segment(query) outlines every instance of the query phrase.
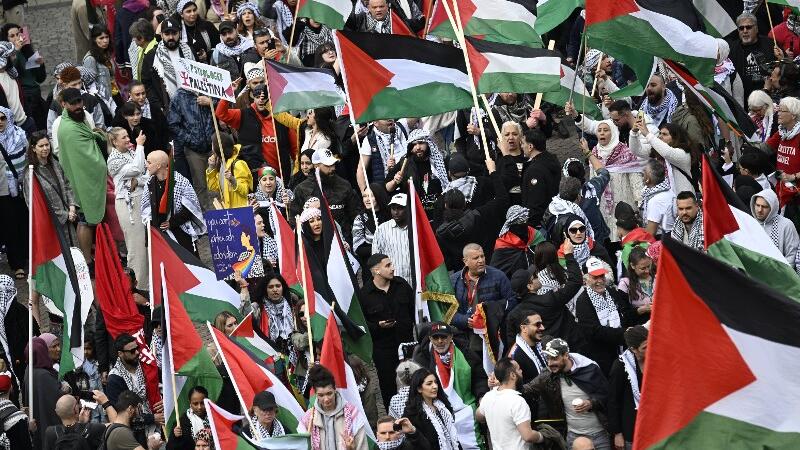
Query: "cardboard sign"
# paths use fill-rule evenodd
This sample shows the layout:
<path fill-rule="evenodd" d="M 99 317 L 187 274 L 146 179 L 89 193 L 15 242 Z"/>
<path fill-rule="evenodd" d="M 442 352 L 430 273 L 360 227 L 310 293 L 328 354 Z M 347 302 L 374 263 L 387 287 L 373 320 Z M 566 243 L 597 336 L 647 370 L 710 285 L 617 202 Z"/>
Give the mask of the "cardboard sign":
<path fill-rule="evenodd" d="M 220 99 L 224 99 L 230 102 L 235 102 L 235 97 L 232 85 L 230 74 L 227 70 L 206 64 L 183 58 L 179 58 L 182 68 L 176 68 L 180 79 L 180 87 L 191 90 L 200 94 Z"/>
<path fill-rule="evenodd" d="M 264 276 L 264 271 L 259 242 L 256 231 L 252 207 L 243 207 L 232 209 L 209 210 L 204 215 L 207 227 L 211 253 L 215 272 L 218 280 L 232 279 L 235 271 L 241 271 L 243 278 L 248 278 Z"/>

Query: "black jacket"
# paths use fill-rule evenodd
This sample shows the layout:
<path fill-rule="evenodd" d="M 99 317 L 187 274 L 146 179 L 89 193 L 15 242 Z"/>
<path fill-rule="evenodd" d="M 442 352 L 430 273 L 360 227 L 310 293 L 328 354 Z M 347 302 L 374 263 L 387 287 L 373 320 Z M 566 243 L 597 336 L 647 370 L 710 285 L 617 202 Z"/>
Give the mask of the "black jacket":
<path fill-rule="evenodd" d="M 556 156 L 545 151 L 530 160 L 522 178 L 522 205 L 530 209 L 528 222 L 531 226 L 540 227 L 542 217 L 553 197 L 558 194 L 561 177 L 561 167 Z"/>
<path fill-rule="evenodd" d="M 604 374 L 609 374 L 613 361 L 618 357 L 620 347 L 625 347 L 624 336 L 625 330 L 635 315 L 624 295 L 613 287 L 609 287 L 608 291 L 615 303 L 620 316 L 621 326 L 616 328 L 601 325 L 596 311 L 590 300 L 587 291 L 582 292 L 576 302 L 576 317 L 578 325 L 587 341 L 583 354 L 596 362 L 601 368 Z"/>
<path fill-rule="evenodd" d="M 629 380 L 623 364 L 618 358 L 612 365 L 609 380 L 608 421 L 608 429 L 611 434 L 622 433 L 626 441 L 631 442 L 633 441 L 634 432 L 637 413 Z M 642 385 L 643 375 L 637 360 L 636 365 L 636 373 L 640 389 Z"/>
<path fill-rule="evenodd" d="M 128 123 L 121 113 L 119 108 L 111 125 L 123 128 L 127 131 L 131 141 L 134 142 L 141 130 L 146 137 L 144 147 L 145 155 L 149 155 L 153 150 L 162 150 L 169 153 L 169 133 L 166 124 L 166 120 L 160 110 L 156 109 L 152 110 L 154 118 L 160 117 L 161 121 L 142 117 L 139 125 L 132 130 Z"/>
<path fill-rule="evenodd" d="M 567 280 L 565 286 L 558 290 L 541 295 L 530 293 L 524 296 L 520 301 L 518 306 L 513 310 L 511 314 L 520 314 L 528 311 L 540 314 L 545 328 L 544 334 L 565 339 L 568 343 L 572 351 L 581 352 L 585 343 L 582 333 L 575 321 L 575 318 L 566 305 L 578 292 L 582 285 L 582 273 L 576 261 L 572 255 L 566 255 L 566 266 Z M 519 330 L 513 330 L 509 328 L 509 342 L 513 341 L 515 333 Z"/>
<path fill-rule="evenodd" d="M 412 450 L 412 449 L 419 450 L 429 449 L 432 450 L 440 450 L 439 441 L 437 432 L 432 423 L 423 410 L 411 412 L 407 407 L 404 411 L 403 416 L 409 419 L 416 429 L 416 433 L 412 435 L 406 435 L 406 441 L 398 448 Z M 413 444 L 409 440 L 409 436 L 415 436 Z"/>
<path fill-rule="evenodd" d="M 388 291 L 384 292 L 376 287 L 371 279 L 367 280 L 359 292 L 358 296 L 373 342 L 374 347 L 388 348 L 395 352 L 400 343 L 413 341 L 414 311 L 415 306 L 414 299 L 414 292 L 408 282 L 401 277 L 395 276 L 390 282 Z M 377 323 L 386 320 L 396 320 L 395 325 L 391 328 L 381 328 Z"/>
<path fill-rule="evenodd" d="M 455 145 L 457 152 L 462 153 L 470 164 L 470 174 L 474 176 L 483 176 L 488 175 L 485 163 L 485 153 L 480 136 L 475 136 L 467 133 L 467 126 L 471 120 L 471 109 L 465 109 L 457 111 L 456 122 L 456 126 L 459 132 L 459 136 L 455 141 Z M 489 152 L 491 157 L 496 160 L 499 155 L 499 150 L 497 146 L 497 138 L 490 120 L 489 116 L 485 115 L 482 120 L 487 137 L 487 143 L 489 146 Z"/>
<path fill-rule="evenodd" d="M 153 68 L 157 52 L 157 47 L 144 55 L 141 65 L 141 69 L 140 78 L 146 89 L 146 94 L 151 106 L 151 111 L 154 108 L 160 108 L 162 112 L 168 111 L 170 99 L 163 80 L 154 67 Z M 179 46 L 178 50 L 181 57 L 186 58 L 190 56 L 184 55 Z"/>
<path fill-rule="evenodd" d="M 346 180 L 335 174 L 330 177 L 321 176 L 322 186 L 334 220 L 341 226 L 343 237 L 347 242 L 352 242 L 352 225 L 356 217 L 360 212 L 363 205 L 360 197 Z M 309 177 L 298 184 L 294 191 L 294 199 L 289 206 L 289 213 L 292 220 L 303 211 L 304 202 L 312 197 L 320 197 L 320 188 L 315 177 Z"/>

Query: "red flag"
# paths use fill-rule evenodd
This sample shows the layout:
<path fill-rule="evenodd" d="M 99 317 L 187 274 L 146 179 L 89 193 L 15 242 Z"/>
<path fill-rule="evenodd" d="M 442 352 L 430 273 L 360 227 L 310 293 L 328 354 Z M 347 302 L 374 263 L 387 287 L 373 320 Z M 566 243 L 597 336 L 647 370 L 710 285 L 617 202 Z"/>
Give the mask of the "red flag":
<path fill-rule="evenodd" d="M 120 260 L 117 256 L 117 249 L 107 224 L 102 223 L 97 226 L 95 259 L 96 269 L 96 285 L 97 299 L 102 312 L 107 330 L 113 339 L 123 333 L 134 335 L 142 328 L 144 319 L 136 307 L 130 287 L 130 281 L 123 271 Z"/>
<path fill-rule="evenodd" d="M 391 26 L 392 34 L 408 36 L 417 37 L 411 30 L 408 26 L 400 17 L 394 10 L 391 10 Z"/>
<path fill-rule="evenodd" d="M 253 400 L 255 395 L 273 386 L 271 379 L 265 374 L 269 371 L 262 366 L 249 354 L 223 333 L 215 328 L 209 326 L 219 350 L 222 355 L 232 381 L 243 403 L 249 406 L 253 404 Z"/>
<path fill-rule="evenodd" d="M 348 386 L 346 376 L 343 346 L 336 319 L 332 311 L 328 317 L 320 357 L 320 363 L 330 371 L 334 377 L 336 388 L 346 389 Z"/>
<path fill-rule="evenodd" d="M 279 257 L 280 271 L 282 276 L 286 282 L 288 287 L 297 289 L 300 283 L 297 274 L 296 245 L 295 234 L 291 227 L 279 210 L 275 202 L 271 205 L 272 211 L 271 217 L 273 220 L 271 226 L 275 235 L 279 250 Z"/>

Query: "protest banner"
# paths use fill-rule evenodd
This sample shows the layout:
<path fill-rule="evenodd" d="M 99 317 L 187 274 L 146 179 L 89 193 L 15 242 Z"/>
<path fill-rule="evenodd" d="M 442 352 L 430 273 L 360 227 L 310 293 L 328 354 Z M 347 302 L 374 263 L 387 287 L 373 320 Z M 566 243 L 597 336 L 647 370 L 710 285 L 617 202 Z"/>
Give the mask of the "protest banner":
<path fill-rule="evenodd" d="M 179 58 L 182 68 L 180 68 L 178 75 L 181 79 L 181 87 L 194 91 L 200 94 L 220 99 L 224 99 L 231 102 L 235 102 L 235 96 L 231 81 L 230 74 L 227 70 L 183 58 Z"/>
<path fill-rule="evenodd" d="M 241 208 L 213 210 L 207 211 L 204 216 L 207 226 L 214 271 L 218 280 L 232 279 L 235 271 L 241 271 L 243 278 L 259 277 L 264 275 L 264 271 L 252 208 L 247 206 Z"/>

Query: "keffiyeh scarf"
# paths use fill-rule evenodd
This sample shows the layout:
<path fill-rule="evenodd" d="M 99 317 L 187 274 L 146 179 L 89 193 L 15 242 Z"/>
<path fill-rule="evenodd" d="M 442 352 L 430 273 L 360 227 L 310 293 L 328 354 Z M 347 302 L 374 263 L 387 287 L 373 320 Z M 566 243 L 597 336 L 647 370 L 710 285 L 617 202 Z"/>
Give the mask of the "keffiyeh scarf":
<path fill-rule="evenodd" d="M 786 23 L 787 23 L 787 27 L 792 33 L 796 35 L 800 35 L 800 18 L 797 14 L 792 14 L 788 16 Z"/>
<path fill-rule="evenodd" d="M 703 251 L 704 247 L 704 238 L 703 223 L 702 210 L 698 208 L 698 213 L 688 232 L 688 245 L 696 250 Z M 685 223 L 680 220 L 676 220 L 671 234 L 672 238 L 682 242 L 684 236 L 687 232 Z"/>
<path fill-rule="evenodd" d="M 642 213 L 641 217 L 646 221 L 646 214 L 649 201 L 657 194 L 661 192 L 670 191 L 670 185 L 668 179 L 665 178 L 663 181 L 652 187 L 648 186 L 645 187 L 642 192 L 642 202 L 640 208 L 641 213 Z"/>
<path fill-rule="evenodd" d="M 512 205 L 508 210 L 506 214 L 506 218 L 505 222 L 502 227 L 498 236 L 502 236 L 509 231 L 511 225 L 520 224 L 526 223 L 528 219 L 529 213 L 529 209 L 518 205 Z"/>
<path fill-rule="evenodd" d="M 537 273 L 537 277 L 541 284 L 541 288 L 537 291 L 537 295 L 543 295 L 549 292 L 558 290 L 562 287 L 560 283 L 555 278 L 552 274 L 549 268 L 546 268 Z"/>
<path fill-rule="evenodd" d="M 275 437 L 284 436 L 286 433 L 284 428 L 280 421 L 276 418 L 273 422 L 273 430 L 271 434 L 258 420 L 256 416 L 251 416 L 251 422 L 256 432 L 253 436 L 260 439 L 271 438 Z"/>
<path fill-rule="evenodd" d="M 155 58 L 158 63 L 153 66 L 165 82 L 165 86 L 170 97 L 174 96 L 179 85 L 176 68 L 173 66 L 169 51 L 163 41 L 157 44 Z M 178 50 L 182 58 L 194 60 L 193 52 L 189 46 L 183 42 L 178 42 Z"/>
<path fill-rule="evenodd" d="M 715 66 L 714 73 L 714 80 L 718 83 L 722 84 L 728 77 L 733 75 L 735 71 L 735 67 L 730 59 L 726 59 L 722 64 Z"/>
<path fill-rule="evenodd" d="M 150 345 L 152 353 L 156 356 L 155 359 L 158 367 L 161 368 L 162 360 L 163 339 L 161 335 L 155 332 L 152 336 L 151 343 Z"/>
<path fill-rule="evenodd" d="M 0 276 L 0 317 L 5 318 L 17 294 L 17 290 L 13 280 L 10 276 L 4 274 Z M 12 355 L 8 346 L 8 342 L 6 334 L 5 326 L 0 326 L 0 342 L 6 355 L 10 357 L 16 357 L 22 355 Z M 13 373 L 13 367 L 9 365 L 10 370 L 16 379 L 16 374 Z"/>
<path fill-rule="evenodd" d="M 619 328 L 621 325 L 621 319 L 616 304 L 609 294 L 607 290 L 602 294 L 599 294 L 590 288 L 585 289 L 590 301 L 596 312 L 601 326 L 604 326 L 614 328 Z"/>
<path fill-rule="evenodd" d="M 641 107 L 652 119 L 654 124 L 659 125 L 671 117 L 672 114 L 678 105 L 678 101 L 676 97 L 670 89 L 664 88 L 664 97 L 659 105 L 651 105 L 647 97 L 642 104 Z"/>
<path fill-rule="evenodd" d="M 286 28 L 291 27 L 293 20 L 293 13 L 292 8 L 288 7 L 282 0 L 279 0 L 274 3 L 273 7 L 276 11 L 277 15 L 277 23 L 278 37 L 284 44 L 288 44 L 287 43 L 284 37 L 283 32 Z"/>
<path fill-rule="evenodd" d="M 254 46 L 253 40 L 249 39 L 245 39 L 240 36 L 238 43 L 234 47 L 230 47 L 222 42 L 218 43 L 215 47 L 215 50 L 224 55 L 228 57 L 234 58 L 240 56 L 246 51 Z"/>
<path fill-rule="evenodd" d="M 269 236 L 265 236 L 262 240 L 262 257 L 267 260 L 273 265 L 278 263 L 279 259 L 279 255 L 277 243 L 273 237 Z"/>
<path fill-rule="evenodd" d="M 146 382 L 141 364 L 138 364 L 135 373 L 132 375 L 127 369 L 120 358 L 118 358 L 115 364 L 109 372 L 109 375 L 116 375 L 121 377 L 125 382 L 127 388 L 144 400 L 147 399 Z M 147 401 L 143 401 L 141 405 L 142 411 L 145 415 L 151 413 L 149 405 Z"/>
<path fill-rule="evenodd" d="M 459 446 L 457 432 L 455 426 L 455 422 L 452 414 L 440 400 L 436 399 L 433 402 L 433 407 L 429 406 L 426 402 L 423 402 L 423 410 L 436 431 L 440 450 L 459 450 Z"/>
<path fill-rule="evenodd" d="M 392 441 L 377 442 L 378 448 L 381 450 L 393 450 L 399 448 L 403 444 L 405 439 L 405 435 L 401 434 L 399 439 Z"/>
<path fill-rule="evenodd" d="M 783 125 L 779 125 L 778 130 L 781 140 L 790 140 L 794 138 L 800 131 L 800 122 L 797 122 L 792 129 L 786 129 Z"/>
<path fill-rule="evenodd" d="M 282 298 L 280 302 L 276 303 L 268 299 L 264 300 L 264 309 L 269 318 L 269 334 L 271 339 L 276 340 L 280 338 L 287 340 L 293 331 L 294 327 L 293 317 L 291 307 L 289 303 L 286 299 Z"/>
<path fill-rule="evenodd" d="M 637 375 L 635 355 L 628 349 L 619 356 L 619 359 L 622 363 L 624 368 L 631 388 L 632 396 L 634 401 L 635 409 L 638 410 L 641 395 L 639 383 Z"/>
<path fill-rule="evenodd" d="M 189 407 L 186 411 L 186 415 L 191 425 L 191 435 L 193 439 L 197 439 L 198 434 L 205 429 L 209 428 L 209 423 L 208 418 L 202 418 L 194 413 Z"/>
<path fill-rule="evenodd" d="M 524 123 L 528 118 L 532 108 L 521 96 L 513 105 L 508 105 L 502 102 L 503 101 L 499 97 L 493 109 L 498 115 L 500 119 L 499 124 L 509 121 L 512 121 L 519 124 Z"/>
<path fill-rule="evenodd" d="M 5 41 L 0 41 L 0 69 L 5 69 L 6 71 L 13 79 L 17 79 L 18 73 L 12 62 L 12 64 L 8 66 L 9 60 L 15 49 L 14 45 L 12 43 Z"/>
<path fill-rule="evenodd" d="M 26 152 L 27 146 L 26 136 L 25 132 L 14 123 L 14 116 L 10 109 L 0 106 L 0 114 L 6 116 L 7 120 L 6 129 L 0 135 L 0 144 L 6 161 L 10 161 L 11 165 L 6 164 L 6 176 L 9 190 L 11 197 L 16 197 L 19 191 L 18 187 L 20 181 L 24 175 L 27 162 Z"/>
<path fill-rule="evenodd" d="M 398 419 L 402 417 L 406 406 L 410 390 L 410 386 L 404 386 L 397 390 L 399 391 L 391 398 L 389 407 L 387 412 L 391 416 L 396 419 Z"/>
<path fill-rule="evenodd" d="M 756 126 L 760 142 L 764 142 L 770 137 L 770 133 L 772 129 L 773 124 L 774 116 L 771 112 L 769 112 L 760 118 L 754 114 L 750 114 L 751 120 Z"/>
<path fill-rule="evenodd" d="M 443 193 L 448 191 L 454 189 L 461 191 L 464 196 L 467 203 L 471 203 L 474 192 L 477 185 L 477 181 L 475 177 L 471 176 L 465 176 L 465 177 L 454 180 L 449 183 L 447 189 L 443 189 Z"/>
<path fill-rule="evenodd" d="M 423 141 L 427 143 L 429 152 L 429 157 L 432 171 L 435 177 L 440 180 L 443 192 L 447 188 L 449 181 L 442 154 L 426 129 L 414 129 L 409 134 L 407 141 L 407 145 L 417 141 Z M 407 154 L 406 152 L 406 157 L 412 157 L 409 151 Z"/>
<path fill-rule="evenodd" d="M 260 14 L 257 6 L 253 3 L 249 1 L 246 1 L 238 5 L 236 9 L 236 14 L 237 18 L 241 19 L 245 12 L 249 10 L 252 12 L 256 19 L 260 19 Z"/>
<path fill-rule="evenodd" d="M 391 15 L 387 14 L 385 18 L 381 22 L 373 18 L 372 16 L 368 11 L 365 15 L 367 23 L 367 31 L 372 32 L 386 34 L 391 34 Z"/>
<path fill-rule="evenodd" d="M 515 339 L 516 346 L 527 355 L 529 359 L 533 362 L 537 369 L 538 373 L 542 373 L 548 370 L 547 364 L 545 363 L 546 359 L 542 353 L 541 342 L 537 342 L 533 349 L 518 333 Z"/>

